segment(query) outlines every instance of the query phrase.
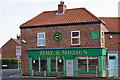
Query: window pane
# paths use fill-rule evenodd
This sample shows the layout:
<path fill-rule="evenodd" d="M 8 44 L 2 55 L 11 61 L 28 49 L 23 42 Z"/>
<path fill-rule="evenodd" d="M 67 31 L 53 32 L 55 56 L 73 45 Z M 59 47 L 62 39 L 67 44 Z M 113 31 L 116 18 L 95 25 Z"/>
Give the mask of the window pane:
<path fill-rule="evenodd" d="M 72 44 L 79 44 L 79 38 L 72 38 Z"/>
<path fill-rule="evenodd" d="M 41 71 L 42 71 L 46 70 L 47 72 L 47 59 L 41 59 L 40 61 L 41 67 Z"/>
<path fill-rule="evenodd" d="M 51 72 L 56 72 L 56 57 L 55 57 L 51 59 Z"/>
<path fill-rule="evenodd" d="M 87 57 L 78 57 L 78 70 L 87 70 Z"/>
<path fill-rule="evenodd" d="M 39 60 L 37 59 L 33 59 L 32 62 L 32 64 L 34 71 L 39 71 Z"/>
<path fill-rule="evenodd" d="M 90 56 L 88 57 L 89 61 L 89 70 L 96 70 L 96 66 L 98 66 L 98 57 L 94 56 Z"/>
<path fill-rule="evenodd" d="M 72 35 L 72 37 L 79 37 L 79 32 L 73 32 Z"/>
<path fill-rule="evenodd" d="M 115 56 L 109 56 L 109 59 L 115 59 Z"/>
<path fill-rule="evenodd" d="M 38 34 L 38 38 L 40 39 L 40 38 L 44 39 L 44 34 Z"/>
<path fill-rule="evenodd" d="M 45 40 L 43 39 L 39 39 L 38 41 L 38 45 L 45 45 Z"/>
<path fill-rule="evenodd" d="M 63 59 L 59 59 L 57 60 L 58 64 L 58 72 L 63 72 Z"/>
<path fill-rule="evenodd" d="M 102 37 L 104 37 L 104 32 L 102 32 Z"/>
<path fill-rule="evenodd" d="M 104 43 L 104 38 L 102 38 L 102 43 Z"/>

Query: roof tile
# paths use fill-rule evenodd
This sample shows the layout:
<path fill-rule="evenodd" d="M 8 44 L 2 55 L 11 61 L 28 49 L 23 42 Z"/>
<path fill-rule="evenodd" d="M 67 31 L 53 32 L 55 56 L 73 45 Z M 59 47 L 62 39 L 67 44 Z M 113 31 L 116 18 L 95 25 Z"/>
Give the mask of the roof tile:
<path fill-rule="evenodd" d="M 120 32 L 119 30 L 120 26 L 119 22 L 120 24 L 120 17 L 98 17 L 101 19 L 105 22 L 106 25 L 105 26 L 108 30 L 110 32 Z"/>
<path fill-rule="evenodd" d="M 74 9 L 67 9 L 63 15 L 56 15 L 57 11 L 58 10 L 54 11 L 46 11 L 38 15 L 32 19 L 28 21 L 21 25 L 20 24 L 21 27 L 28 26 L 35 26 L 46 25 L 55 24 L 59 24 L 74 23 L 89 22 L 100 21 L 100 19 L 95 16 L 90 12 L 86 9 L 84 8 L 76 8 Z"/>

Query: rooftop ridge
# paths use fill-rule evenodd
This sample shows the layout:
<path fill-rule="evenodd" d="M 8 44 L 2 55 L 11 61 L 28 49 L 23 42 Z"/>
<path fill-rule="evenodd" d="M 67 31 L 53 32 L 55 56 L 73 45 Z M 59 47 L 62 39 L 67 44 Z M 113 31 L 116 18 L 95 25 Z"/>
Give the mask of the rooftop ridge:
<path fill-rule="evenodd" d="M 98 17 L 100 18 L 111 19 L 120 19 L 120 17 Z"/>

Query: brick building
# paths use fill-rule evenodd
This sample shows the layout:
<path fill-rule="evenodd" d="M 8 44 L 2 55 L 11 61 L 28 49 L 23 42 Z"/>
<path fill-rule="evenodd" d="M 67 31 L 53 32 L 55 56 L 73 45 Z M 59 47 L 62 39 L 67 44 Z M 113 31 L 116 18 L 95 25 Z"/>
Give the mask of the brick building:
<path fill-rule="evenodd" d="M 105 24 L 102 20 L 94 15 L 86 9 L 85 8 L 81 8 L 67 9 L 66 6 L 62 0 L 58 6 L 58 10 L 52 11 L 46 11 L 38 15 L 37 16 L 21 25 L 20 24 L 21 34 L 21 38 L 22 44 L 21 42 L 22 50 L 22 64 L 23 74 L 26 75 L 32 75 L 32 70 L 34 70 L 34 75 L 39 75 L 43 76 L 44 71 L 47 71 L 47 76 L 60 76 L 58 75 L 67 76 L 80 76 L 84 74 L 84 75 L 88 76 L 92 75 L 93 76 L 105 77 L 107 75 L 106 66 L 106 58 L 107 54 L 106 53 L 107 49 L 105 48 L 105 44 L 104 31 L 106 31 Z"/>
<path fill-rule="evenodd" d="M 120 72 L 119 74 L 120 70 L 120 53 L 119 55 L 120 51 L 120 40 L 119 36 L 120 38 L 120 33 L 119 29 L 120 27 L 119 23 L 120 17 L 99 17 L 106 23 L 105 27 L 106 27 L 108 31 L 106 32 L 105 33 L 105 47 L 108 48 L 107 55 L 108 53 L 108 68 L 116 68 L 114 70 L 110 71 L 108 71 L 108 73 L 109 77 L 118 76 L 119 75 L 120 77 Z"/>
<path fill-rule="evenodd" d="M 16 58 L 16 46 L 20 46 L 20 40 L 11 38 L 8 42 L 7 42 L 1 47 L 2 51 L 2 55 L 1 58 L 3 59 Z"/>
<path fill-rule="evenodd" d="M 1 47 L 0 50 L 0 58 L 1 60 L 2 51 Z"/>

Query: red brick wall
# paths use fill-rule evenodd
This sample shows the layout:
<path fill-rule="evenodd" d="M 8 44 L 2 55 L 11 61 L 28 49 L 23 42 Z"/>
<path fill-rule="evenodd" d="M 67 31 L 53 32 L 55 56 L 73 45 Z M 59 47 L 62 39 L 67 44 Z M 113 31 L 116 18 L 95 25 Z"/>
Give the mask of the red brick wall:
<path fill-rule="evenodd" d="M 118 51 L 118 34 L 105 34 L 105 41 L 106 39 L 105 43 L 107 49 L 108 47 L 108 51 Z M 113 38 L 110 38 L 111 35 Z"/>
<path fill-rule="evenodd" d="M 2 48 L 2 58 L 16 58 L 16 46 L 19 46 L 14 40 L 10 39 Z"/>
<path fill-rule="evenodd" d="M 77 47 L 99 47 L 101 46 L 100 41 L 100 39 L 94 39 L 93 41 L 91 34 L 92 31 L 99 31 L 100 29 L 99 24 L 93 24 L 89 25 L 84 25 L 66 26 L 50 27 L 34 28 L 25 29 L 21 29 L 21 38 L 22 40 L 26 40 L 28 42 L 26 43 L 21 43 L 22 47 L 22 67 L 24 75 L 28 75 L 28 66 L 29 68 L 28 63 L 29 65 L 28 60 L 28 56 L 26 50 L 28 48 L 62 48 Z M 80 35 L 81 45 L 77 46 L 71 46 L 71 31 L 76 31 L 74 30 L 78 30 L 80 31 Z M 45 32 L 46 36 L 45 34 L 46 38 L 46 46 L 44 47 L 37 47 L 37 33 L 39 33 L 40 32 Z M 63 37 L 62 36 L 62 40 L 59 42 L 54 41 L 54 33 L 56 32 L 61 32 Z"/>
<path fill-rule="evenodd" d="M 118 50 L 119 54 L 119 68 L 120 66 L 120 35 L 119 33 L 119 35 L 118 41 L 119 39 L 118 48 L 119 52 Z M 119 71 L 120 71 L 120 70 L 119 69 Z"/>
<path fill-rule="evenodd" d="M 108 47 L 108 51 L 118 51 L 119 52 L 118 55 L 118 61 L 120 66 L 120 44 L 119 40 L 120 40 L 119 38 L 120 34 L 105 34 L 105 38 L 106 42 L 105 43 L 107 49 Z M 111 35 L 113 38 L 110 38 Z"/>

